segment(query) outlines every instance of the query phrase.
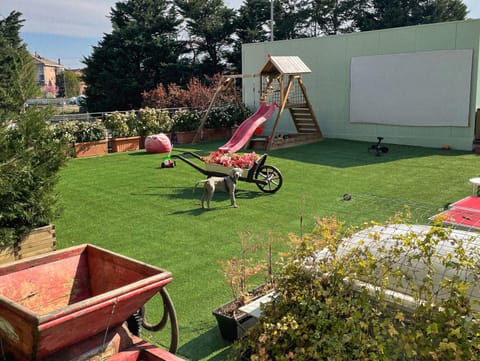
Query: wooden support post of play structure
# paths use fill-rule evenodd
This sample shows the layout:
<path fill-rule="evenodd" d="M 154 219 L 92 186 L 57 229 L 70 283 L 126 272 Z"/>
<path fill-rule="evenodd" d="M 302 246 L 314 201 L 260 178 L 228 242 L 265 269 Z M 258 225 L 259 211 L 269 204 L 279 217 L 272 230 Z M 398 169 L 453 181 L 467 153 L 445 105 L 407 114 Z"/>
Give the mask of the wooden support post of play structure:
<path fill-rule="evenodd" d="M 213 108 L 216 101 L 219 95 L 226 92 L 230 89 L 233 91 L 234 98 L 236 103 L 241 109 L 243 114 L 246 115 L 247 113 L 237 93 L 235 85 L 235 79 L 242 78 L 247 78 L 258 77 L 260 74 L 233 74 L 231 75 L 226 75 L 222 76 L 220 80 L 216 90 L 210 102 L 206 112 L 203 115 L 194 137 L 192 141 L 192 145 L 196 143 L 200 140 L 203 129 L 208 118 L 209 114 Z"/>
<path fill-rule="evenodd" d="M 283 84 L 283 77 L 279 78 L 280 83 L 280 87 L 281 97 L 280 96 L 281 104 L 277 114 L 270 138 L 269 139 L 267 145 L 267 149 L 270 149 L 273 143 L 277 129 L 279 124 L 280 118 L 285 108 L 286 104 L 288 100 L 288 96 L 290 92 L 295 77 L 293 75 L 289 75 L 289 78 L 288 83 L 286 89 L 284 89 Z"/>
<path fill-rule="evenodd" d="M 227 89 L 233 81 L 234 80 L 231 76 L 226 78 L 222 77 L 219 84 L 209 105 L 206 112 L 205 113 L 202 118 L 200 124 L 192 141 L 192 144 L 195 144 L 200 138 L 204 126 L 210 112 L 219 94 Z"/>

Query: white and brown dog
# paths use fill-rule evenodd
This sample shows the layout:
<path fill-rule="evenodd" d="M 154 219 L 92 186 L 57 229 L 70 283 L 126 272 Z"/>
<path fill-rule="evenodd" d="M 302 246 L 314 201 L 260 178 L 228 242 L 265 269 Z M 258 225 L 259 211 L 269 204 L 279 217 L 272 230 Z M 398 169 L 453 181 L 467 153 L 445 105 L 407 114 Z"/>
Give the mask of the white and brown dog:
<path fill-rule="evenodd" d="M 202 208 L 204 208 L 204 202 L 207 201 L 207 208 L 210 209 L 210 202 L 214 194 L 215 190 L 217 190 L 229 193 L 232 207 L 237 208 L 238 206 L 236 202 L 235 195 L 236 185 L 238 180 L 242 174 L 242 169 L 238 168 L 233 168 L 230 174 L 224 177 L 211 177 L 205 180 L 202 180 L 196 183 L 196 186 L 201 183 L 205 184 L 204 185 L 202 200 Z"/>

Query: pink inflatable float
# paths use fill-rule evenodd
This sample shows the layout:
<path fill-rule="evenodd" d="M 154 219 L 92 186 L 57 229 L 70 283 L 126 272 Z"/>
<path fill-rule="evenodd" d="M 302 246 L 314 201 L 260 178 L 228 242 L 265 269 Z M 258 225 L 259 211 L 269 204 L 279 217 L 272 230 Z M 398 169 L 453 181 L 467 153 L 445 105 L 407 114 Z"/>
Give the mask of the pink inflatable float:
<path fill-rule="evenodd" d="M 146 138 L 145 141 L 145 148 L 147 153 L 167 153 L 171 151 L 172 147 L 171 141 L 170 140 L 167 135 L 163 134 L 165 133 L 161 133 L 159 134 L 151 135 Z"/>

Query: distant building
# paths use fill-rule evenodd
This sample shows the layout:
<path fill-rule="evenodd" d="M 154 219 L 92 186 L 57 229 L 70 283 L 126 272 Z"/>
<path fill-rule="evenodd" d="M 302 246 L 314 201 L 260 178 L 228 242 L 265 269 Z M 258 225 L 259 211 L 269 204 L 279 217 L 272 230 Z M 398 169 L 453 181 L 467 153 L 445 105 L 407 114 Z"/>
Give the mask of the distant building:
<path fill-rule="evenodd" d="M 56 62 L 50 60 L 42 57 L 35 52 L 32 56 L 34 63 L 36 67 L 36 82 L 42 89 L 46 94 L 55 97 L 58 90 L 58 86 L 56 83 L 56 78 L 57 74 L 62 73 L 66 68 L 60 63 L 60 59 Z"/>

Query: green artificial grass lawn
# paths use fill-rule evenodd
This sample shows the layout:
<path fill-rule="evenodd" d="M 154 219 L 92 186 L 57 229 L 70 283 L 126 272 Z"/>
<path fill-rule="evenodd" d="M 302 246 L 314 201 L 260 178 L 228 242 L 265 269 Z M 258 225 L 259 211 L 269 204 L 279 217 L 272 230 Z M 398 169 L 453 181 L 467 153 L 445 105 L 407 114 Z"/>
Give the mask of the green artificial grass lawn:
<path fill-rule="evenodd" d="M 58 188 L 63 214 L 55 221 L 58 247 L 63 248 L 84 243 L 90 243 L 171 271 L 175 280 L 167 287 L 176 308 L 180 332 L 179 355 L 190 360 L 224 360 L 230 345 L 221 339 L 211 310 L 231 299 L 231 293 L 222 275 L 218 261 L 240 255 L 240 232 L 249 231 L 260 241 L 275 237 L 279 250 L 286 245 L 289 233 L 310 232 L 316 217 L 335 215 L 341 221 L 356 225 L 373 220 L 382 222 L 408 204 L 412 212 L 412 222 L 427 224 L 429 217 L 435 214 L 447 204 L 468 196 L 471 191 L 468 179 L 479 175 L 477 155 L 471 153 L 392 145 L 389 152 L 378 157 L 367 151 L 368 143 L 328 139 L 318 143 L 268 152 L 267 164 L 280 168 L 284 182 L 282 188 L 275 194 L 262 193 L 254 183 L 240 182 L 237 187 L 238 209 L 232 209 L 227 194 L 215 193 L 211 211 L 200 208 L 201 188 L 194 189 L 195 183 L 206 176 L 178 159 L 176 168 L 166 169 L 159 168 L 164 155 L 141 152 L 111 154 L 107 156 L 87 159 L 72 159 L 62 171 Z M 173 154 L 189 150 L 205 155 L 222 144 L 214 142 L 191 146 L 175 146 Z M 168 331 L 155 333 L 144 332 L 141 337 L 168 348 Z M 155 308 L 158 300 L 149 302 L 148 310 Z M 346 192 L 353 198 L 349 201 L 342 200 Z"/>

